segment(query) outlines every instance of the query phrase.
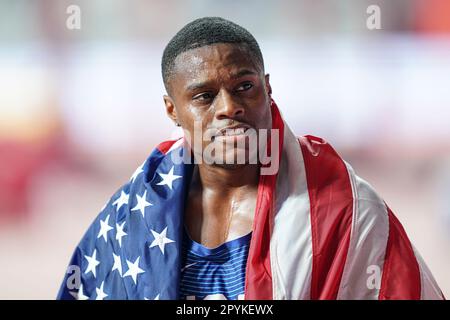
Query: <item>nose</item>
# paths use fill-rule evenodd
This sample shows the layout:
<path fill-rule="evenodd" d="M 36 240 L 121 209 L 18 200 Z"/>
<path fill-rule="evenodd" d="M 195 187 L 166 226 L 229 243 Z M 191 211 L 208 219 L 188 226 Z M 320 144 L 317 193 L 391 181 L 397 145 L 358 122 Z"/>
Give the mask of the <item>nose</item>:
<path fill-rule="evenodd" d="M 237 116 L 242 116 L 244 113 L 244 108 L 240 104 L 236 102 L 230 94 L 224 90 L 222 90 L 216 100 L 216 115 L 215 115 L 218 120 L 229 119 L 233 119 Z"/>

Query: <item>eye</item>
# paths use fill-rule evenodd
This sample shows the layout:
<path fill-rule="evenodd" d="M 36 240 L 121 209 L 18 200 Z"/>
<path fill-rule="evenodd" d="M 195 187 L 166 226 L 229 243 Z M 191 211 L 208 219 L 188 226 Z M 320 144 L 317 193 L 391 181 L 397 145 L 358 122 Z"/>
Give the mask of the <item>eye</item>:
<path fill-rule="evenodd" d="M 213 95 L 211 93 L 207 92 L 199 94 L 198 94 L 193 97 L 192 99 L 194 100 L 201 101 L 205 101 L 213 99 Z"/>
<path fill-rule="evenodd" d="M 242 84 L 235 90 L 239 92 L 250 90 L 253 86 L 253 84 L 249 82 L 247 82 Z"/>

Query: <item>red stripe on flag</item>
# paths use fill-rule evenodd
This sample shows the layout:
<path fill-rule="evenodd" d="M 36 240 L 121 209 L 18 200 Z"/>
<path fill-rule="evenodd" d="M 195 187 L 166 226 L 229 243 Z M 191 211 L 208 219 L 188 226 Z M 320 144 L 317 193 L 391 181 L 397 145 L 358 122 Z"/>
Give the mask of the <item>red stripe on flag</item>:
<path fill-rule="evenodd" d="M 307 183 L 310 200 L 310 211 L 313 255 L 311 281 L 311 299 L 336 299 L 348 251 L 351 230 L 353 207 L 353 195 L 347 169 L 344 162 L 330 145 L 322 139 L 310 135 L 299 138 L 305 165 Z"/>
<path fill-rule="evenodd" d="M 166 154 L 170 148 L 171 148 L 173 144 L 179 140 L 178 138 L 177 140 L 173 140 L 165 141 L 161 143 L 156 147 L 162 154 Z"/>
<path fill-rule="evenodd" d="M 270 262 L 270 241 L 273 228 L 273 207 L 275 195 L 275 189 L 277 174 L 272 175 L 261 175 L 258 187 L 258 194 L 253 225 L 252 238 L 249 251 L 246 269 L 245 292 L 245 300 L 269 300 L 273 299 L 272 276 Z M 279 158 L 280 160 L 283 147 L 284 124 L 276 104 L 272 101 L 271 107 L 272 121 L 272 129 L 279 129 Z M 268 155 L 271 152 L 270 147 L 271 145 L 269 136 L 268 149 Z"/>
<path fill-rule="evenodd" d="M 389 233 L 380 291 L 379 296 L 380 300 L 396 299 L 419 300 L 421 297 L 421 288 L 420 271 L 418 263 L 415 256 L 414 251 L 405 231 L 401 224 L 392 212 L 386 205 L 388 211 L 389 223 Z"/>

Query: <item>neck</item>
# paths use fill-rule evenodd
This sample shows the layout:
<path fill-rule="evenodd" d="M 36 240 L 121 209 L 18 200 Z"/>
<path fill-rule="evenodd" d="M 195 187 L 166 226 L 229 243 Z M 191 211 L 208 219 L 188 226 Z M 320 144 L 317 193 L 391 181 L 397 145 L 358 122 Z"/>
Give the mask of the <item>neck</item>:
<path fill-rule="evenodd" d="M 224 195 L 228 195 L 234 191 L 245 188 L 257 188 L 259 180 L 259 167 L 257 164 L 247 165 L 242 165 L 234 167 L 223 167 L 205 164 L 200 164 L 195 168 L 194 175 L 195 183 L 204 190 L 206 190 Z"/>

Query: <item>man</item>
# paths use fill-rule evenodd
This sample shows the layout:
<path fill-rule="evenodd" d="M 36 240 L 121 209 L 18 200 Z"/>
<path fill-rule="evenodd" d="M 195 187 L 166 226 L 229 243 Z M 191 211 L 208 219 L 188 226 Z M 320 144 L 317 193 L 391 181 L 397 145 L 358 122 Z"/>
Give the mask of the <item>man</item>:
<path fill-rule="evenodd" d="M 265 74 L 262 54 L 254 37 L 242 27 L 221 18 L 203 18 L 191 22 L 179 31 L 165 48 L 162 61 L 162 74 L 167 93 L 164 97 L 167 114 L 173 122 L 184 129 L 184 138 L 161 143 L 126 184 L 115 193 L 89 229 L 76 249 L 58 296 L 62 299 L 386 299 L 443 299 L 442 294 L 428 269 L 412 246 L 401 225 L 384 202 L 367 183 L 355 175 L 351 167 L 322 139 L 311 136 L 295 137 L 283 119 L 271 95 L 270 76 Z"/>

